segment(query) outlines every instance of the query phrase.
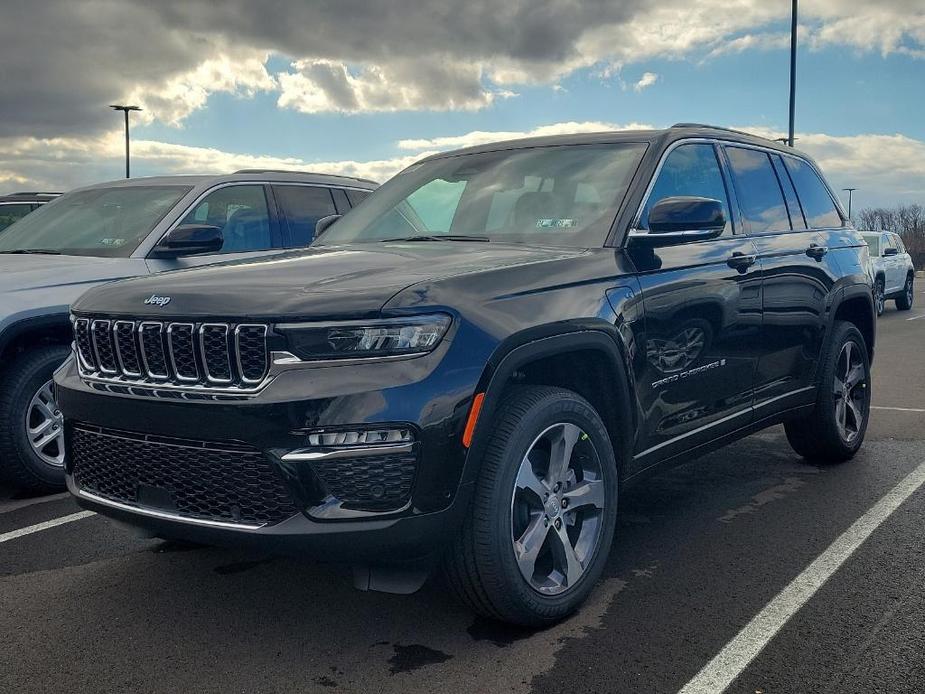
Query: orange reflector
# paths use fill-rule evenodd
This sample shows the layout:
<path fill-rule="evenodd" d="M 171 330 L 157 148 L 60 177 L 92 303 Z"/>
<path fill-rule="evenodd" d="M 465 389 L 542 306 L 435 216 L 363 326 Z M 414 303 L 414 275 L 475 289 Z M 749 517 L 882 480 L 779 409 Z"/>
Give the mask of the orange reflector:
<path fill-rule="evenodd" d="M 471 444 L 478 417 L 483 404 L 485 393 L 478 393 L 474 397 L 466 424 L 463 435 L 462 440 L 464 447 L 469 448 Z"/>

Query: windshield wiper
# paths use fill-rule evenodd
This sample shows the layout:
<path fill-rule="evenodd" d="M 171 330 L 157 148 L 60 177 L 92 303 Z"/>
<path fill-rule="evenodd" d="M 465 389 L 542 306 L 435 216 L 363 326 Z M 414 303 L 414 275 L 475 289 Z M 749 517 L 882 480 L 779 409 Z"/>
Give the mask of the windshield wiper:
<path fill-rule="evenodd" d="M 57 255 L 61 255 L 61 252 L 53 249 L 18 249 L 12 250 L 0 251 L 0 254 L 36 254 Z"/>
<path fill-rule="evenodd" d="M 453 241 L 462 242 L 466 241 L 489 242 L 490 238 L 486 236 L 466 235 L 443 234 L 441 235 L 421 235 L 405 237 L 400 237 L 383 239 L 379 242 L 406 242 L 429 241 Z"/>

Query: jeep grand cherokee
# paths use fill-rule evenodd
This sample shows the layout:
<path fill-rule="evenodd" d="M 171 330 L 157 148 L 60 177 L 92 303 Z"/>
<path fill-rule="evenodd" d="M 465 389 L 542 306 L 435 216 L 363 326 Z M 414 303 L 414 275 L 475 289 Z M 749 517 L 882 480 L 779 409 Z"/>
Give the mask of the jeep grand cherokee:
<path fill-rule="evenodd" d="M 538 625 L 561 619 L 587 598 L 613 545 L 619 491 L 658 466 L 677 463 L 781 421 L 794 450 L 812 462 L 833 463 L 850 459 L 862 444 L 867 424 L 875 321 L 866 249 L 813 162 L 798 152 L 746 134 L 703 126 L 678 126 L 663 130 L 562 136 L 488 145 L 434 156 L 410 167 L 333 225 L 307 251 L 126 281 L 93 290 L 74 305 L 75 355 L 56 375 L 59 401 L 67 420 L 68 484 L 81 505 L 166 537 L 303 552 L 353 563 L 359 587 L 410 593 L 439 561 L 453 590 L 476 611 L 506 621 Z"/>

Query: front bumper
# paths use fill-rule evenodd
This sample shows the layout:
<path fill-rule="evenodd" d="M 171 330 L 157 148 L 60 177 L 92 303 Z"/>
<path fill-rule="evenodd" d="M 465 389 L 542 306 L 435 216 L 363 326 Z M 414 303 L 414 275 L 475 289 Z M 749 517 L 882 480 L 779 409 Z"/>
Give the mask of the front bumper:
<path fill-rule="evenodd" d="M 411 360 L 357 366 L 293 370 L 275 380 L 256 396 L 243 400 L 170 400 L 106 391 L 81 379 L 72 360 L 56 374 L 57 399 L 68 423 L 68 486 L 82 506 L 144 529 L 152 534 L 214 544 L 253 545 L 266 549 L 297 552 L 341 560 L 421 557 L 439 547 L 444 537 L 455 532 L 468 499 L 469 485 L 461 485 L 468 452 L 460 443 L 465 416 L 479 373 L 449 366 L 442 349 L 433 354 Z M 100 493 L 100 486 L 83 486 L 71 450 L 75 428 L 114 432 L 135 439 L 197 442 L 207 448 L 212 445 L 240 447 L 263 459 L 285 488 L 292 502 L 292 514 L 258 523 L 229 518 L 191 517 L 170 504 L 150 503 L 151 497 L 132 499 Z M 408 502 L 392 508 L 361 509 L 331 502 L 330 486 L 292 452 L 305 449 L 312 433 L 390 426 L 405 427 L 413 431 L 415 466 Z M 147 456 L 135 455 L 138 465 Z"/>

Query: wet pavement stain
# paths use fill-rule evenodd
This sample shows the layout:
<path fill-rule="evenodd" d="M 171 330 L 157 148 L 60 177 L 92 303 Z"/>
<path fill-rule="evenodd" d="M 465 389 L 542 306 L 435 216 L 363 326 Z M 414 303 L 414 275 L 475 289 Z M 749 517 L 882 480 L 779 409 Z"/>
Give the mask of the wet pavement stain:
<path fill-rule="evenodd" d="M 390 666 L 390 673 L 394 675 L 399 673 L 412 671 L 424 666 L 443 663 L 453 657 L 449 654 L 418 644 L 403 645 L 394 643 L 395 654 L 389 659 Z"/>
<path fill-rule="evenodd" d="M 265 559 L 239 562 L 215 567 L 214 571 L 221 575 L 228 575 L 235 574 L 250 570 L 273 561 L 273 558 L 263 558 Z"/>
<path fill-rule="evenodd" d="M 496 646 L 504 648 L 520 640 L 533 636 L 541 630 L 532 628 L 507 624 L 483 618 L 476 618 L 474 622 L 468 627 L 467 632 L 474 641 L 490 641 Z"/>
<path fill-rule="evenodd" d="M 160 542 L 149 550 L 153 553 L 164 553 L 183 552 L 199 550 L 205 548 L 205 546 L 193 543 L 182 541 L 165 540 Z"/>
<path fill-rule="evenodd" d="M 314 679 L 315 683 L 321 686 L 330 688 L 334 688 L 338 687 L 338 683 L 336 681 L 325 675 L 323 675 Z"/>

